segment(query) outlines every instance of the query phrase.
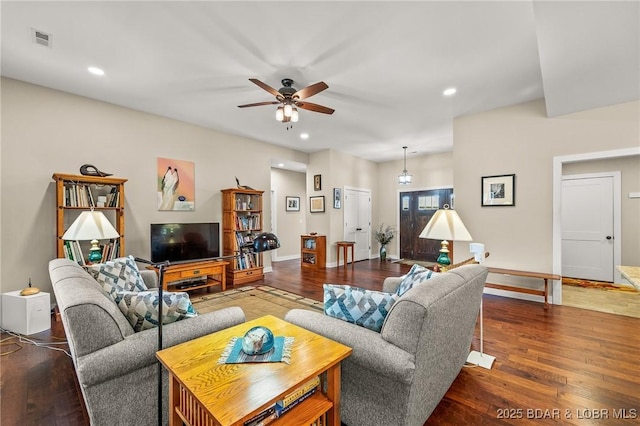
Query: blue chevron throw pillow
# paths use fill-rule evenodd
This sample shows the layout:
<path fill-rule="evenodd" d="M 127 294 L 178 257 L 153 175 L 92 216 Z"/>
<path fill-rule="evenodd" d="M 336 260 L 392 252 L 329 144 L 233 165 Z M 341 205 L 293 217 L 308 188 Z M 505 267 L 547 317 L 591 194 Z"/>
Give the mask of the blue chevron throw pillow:
<path fill-rule="evenodd" d="M 398 286 L 396 292 L 397 296 L 400 297 L 401 296 L 415 286 L 418 285 L 435 276 L 439 274 L 417 264 L 414 264 L 406 275 L 404 275 L 402 280 Z"/>
<path fill-rule="evenodd" d="M 395 301 L 400 297 L 395 294 L 374 291 L 346 285 L 324 284 L 324 311 L 326 315 L 365 327 L 374 331 L 380 332 L 387 314 Z"/>

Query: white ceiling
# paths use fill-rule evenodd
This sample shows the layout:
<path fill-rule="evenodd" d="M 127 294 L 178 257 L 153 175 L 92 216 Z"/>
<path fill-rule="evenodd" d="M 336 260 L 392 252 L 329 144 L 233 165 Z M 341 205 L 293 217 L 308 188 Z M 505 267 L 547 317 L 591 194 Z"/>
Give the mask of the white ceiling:
<path fill-rule="evenodd" d="M 1 73 L 5 76 L 306 152 L 331 148 L 376 162 L 402 158 L 404 144 L 412 155 L 453 149 L 452 118 L 545 97 L 549 117 L 639 99 L 640 89 L 640 9 L 638 1 L 557 1 L 270 2 L 161 2 L 52 2 L 1 2 Z M 292 130 L 275 120 L 275 105 L 239 109 L 236 105 L 274 100 L 270 94 L 248 81 L 254 77 L 278 89 L 283 78 L 293 78 L 297 90 L 323 80 L 330 88 L 307 100 L 335 109 L 333 116 L 303 110 Z M 31 28 L 53 35 L 51 48 L 34 44 Z M 87 66 L 98 66 L 107 73 L 101 78 L 87 73 Z M 442 96 L 443 89 L 454 86 L 458 92 L 451 98 Z M 311 134 L 308 140 L 299 139 L 301 131 Z"/>

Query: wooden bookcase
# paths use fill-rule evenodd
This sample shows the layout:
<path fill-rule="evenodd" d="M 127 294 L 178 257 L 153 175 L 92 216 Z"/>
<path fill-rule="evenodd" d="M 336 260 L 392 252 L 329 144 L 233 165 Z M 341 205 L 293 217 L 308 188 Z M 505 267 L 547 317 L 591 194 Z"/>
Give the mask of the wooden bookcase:
<path fill-rule="evenodd" d="M 301 235 L 301 266 L 305 268 L 320 268 L 324 269 L 326 266 L 326 236 L 322 235 Z"/>
<path fill-rule="evenodd" d="M 223 214 L 222 218 L 223 238 L 223 256 L 239 255 L 237 257 L 230 259 L 230 263 L 226 270 L 227 283 L 232 285 L 248 283 L 264 278 L 262 254 L 253 252 L 252 243 L 255 236 L 263 231 L 263 191 L 233 188 L 222 190 L 222 204 Z"/>
<path fill-rule="evenodd" d="M 61 258 L 65 257 L 63 235 L 66 230 L 79 215 L 83 211 L 92 209 L 101 210 L 112 223 L 120 236 L 114 242 L 118 246 L 115 255 L 124 255 L 125 251 L 125 240 L 124 231 L 125 227 L 124 210 L 125 195 L 124 184 L 128 179 L 109 177 L 99 177 L 58 173 L 54 173 L 52 177 L 56 186 L 56 257 Z M 106 196 L 106 201 L 104 206 L 98 204 L 98 197 Z M 88 254 L 88 244 L 87 251 L 83 250 L 85 261 Z"/>

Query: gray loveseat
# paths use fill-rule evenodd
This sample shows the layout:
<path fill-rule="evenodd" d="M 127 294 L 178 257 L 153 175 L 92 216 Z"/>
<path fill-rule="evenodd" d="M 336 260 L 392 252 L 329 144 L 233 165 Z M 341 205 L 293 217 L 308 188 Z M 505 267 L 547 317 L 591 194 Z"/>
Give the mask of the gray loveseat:
<path fill-rule="evenodd" d="M 469 353 L 488 269 L 480 265 L 466 265 L 436 276 L 408 291 L 394 303 L 386 317 L 380 333 L 334 318 L 314 312 L 296 309 L 288 312 L 285 320 L 354 348 L 353 353 L 342 364 L 341 420 L 349 426 L 370 426 L 403 425 L 422 426 L 445 394 L 463 366 Z M 382 291 L 394 292 L 401 278 L 386 278 Z"/>
<path fill-rule="evenodd" d="M 71 352 L 78 380 L 92 425 L 157 425 L 157 360 L 155 354 L 157 347 L 157 329 L 144 330 L 136 333 L 115 303 L 92 277 L 78 265 L 66 259 L 56 259 L 49 262 L 49 270 L 54 292 Z M 246 317 L 240 308 L 233 307 L 197 316 L 163 326 L 163 346 L 168 347 L 244 322 Z M 163 424 L 167 424 L 168 381 L 165 370 L 163 377 Z M 154 271 L 140 270 L 146 285 L 150 288 L 157 288 L 157 277 Z"/>

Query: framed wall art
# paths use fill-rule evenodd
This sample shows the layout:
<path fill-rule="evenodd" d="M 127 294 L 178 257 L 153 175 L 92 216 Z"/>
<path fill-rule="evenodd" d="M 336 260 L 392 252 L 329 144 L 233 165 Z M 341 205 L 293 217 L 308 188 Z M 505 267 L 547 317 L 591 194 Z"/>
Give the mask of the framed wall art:
<path fill-rule="evenodd" d="M 314 190 L 316 191 L 320 191 L 321 189 L 321 175 L 319 174 L 315 175 L 314 176 Z"/>
<path fill-rule="evenodd" d="M 157 202 L 158 210 L 163 211 L 195 211 L 195 166 L 193 162 L 188 161 L 163 158 L 157 158 Z"/>
<path fill-rule="evenodd" d="M 336 209 L 340 209 L 341 207 L 341 188 L 334 188 L 333 191 L 333 198 L 334 202 L 333 203 L 333 207 Z"/>
<path fill-rule="evenodd" d="M 515 174 L 509 174 L 505 175 L 485 176 L 481 177 L 481 206 L 515 206 Z"/>
<path fill-rule="evenodd" d="M 310 212 L 313 213 L 325 212 L 325 197 L 323 196 L 313 196 L 311 197 L 310 198 Z"/>
<path fill-rule="evenodd" d="M 300 211 L 300 197 L 290 196 L 286 196 L 285 201 L 286 207 L 286 211 Z"/>

